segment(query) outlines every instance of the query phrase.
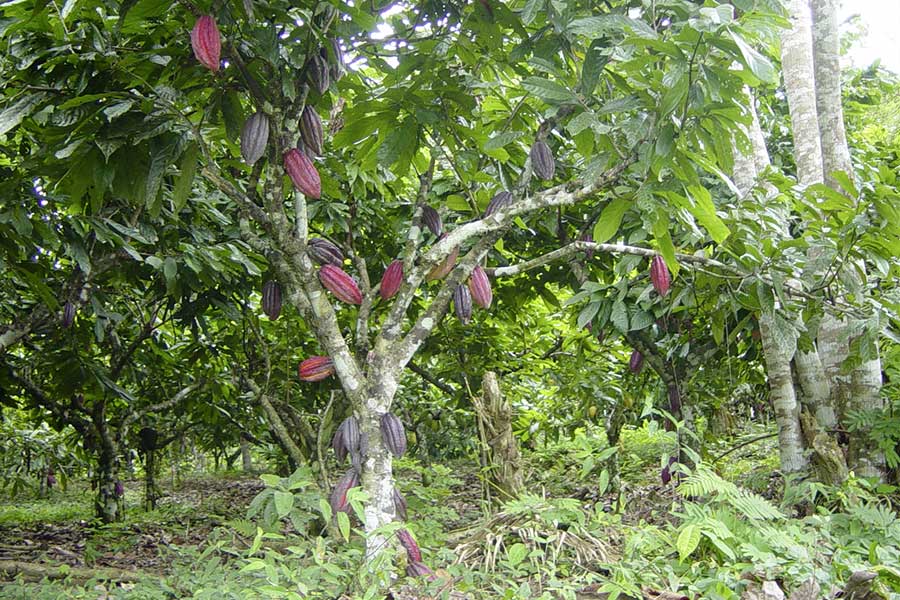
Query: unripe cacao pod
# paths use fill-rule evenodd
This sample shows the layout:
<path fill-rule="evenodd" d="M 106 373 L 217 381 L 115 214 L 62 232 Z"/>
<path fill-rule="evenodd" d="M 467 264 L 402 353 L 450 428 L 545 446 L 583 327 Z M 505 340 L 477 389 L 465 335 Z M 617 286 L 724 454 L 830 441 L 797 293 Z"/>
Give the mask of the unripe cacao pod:
<path fill-rule="evenodd" d="M 323 128 L 321 119 L 315 109 L 311 105 L 306 105 L 302 114 L 300 124 L 300 132 L 303 142 L 310 153 L 316 156 L 321 156 L 323 153 Z"/>
<path fill-rule="evenodd" d="M 408 559 L 410 563 L 423 561 L 420 549 L 418 545 L 408 530 L 404 529 L 397 529 L 397 536 L 402 547 L 406 550 Z"/>
<path fill-rule="evenodd" d="M 319 278 L 323 286 L 331 292 L 337 299 L 350 304 L 359 305 L 362 303 L 362 296 L 357 284 L 353 278 L 340 268 L 330 264 L 326 264 L 321 267 L 319 271 Z"/>
<path fill-rule="evenodd" d="M 406 450 L 407 444 L 405 429 L 400 419 L 390 412 L 386 412 L 381 416 L 380 423 L 382 438 L 386 448 L 394 455 L 398 457 L 402 457 Z"/>
<path fill-rule="evenodd" d="M 422 219 L 427 228 L 436 236 L 440 237 L 442 233 L 442 220 L 438 211 L 429 205 L 424 205 L 423 210 Z"/>
<path fill-rule="evenodd" d="M 68 301 L 64 304 L 63 308 L 61 324 L 63 328 L 67 328 L 71 327 L 74 321 L 76 310 L 75 305 Z"/>
<path fill-rule="evenodd" d="M 480 266 L 476 266 L 473 270 L 467 283 L 473 301 L 479 306 L 484 309 L 488 309 L 492 302 L 492 291 L 490 281 L 484 269 Z"/>
<path fill-rule="evenodd" d="M 407 501 L 395 486 L 393 492 L 393 502 L 395 510 L 395 514 L 403 521 L 407 521 Z"/>
<path fill-rule="evenodd" d="M 302 361 L 298 367 L 298 376 L 301 381 L 312 382 L 320 381 L 334 374 L 335 371 L 333 362 L 331 358 L 326 356 L 313 356 Z"/>
<path fill-rule="evenodd" d="M 431 582 L 437 578 L 433 571 L 423 563 L 418 561 L 407 563 L 406 572 L 408 577 L 424 577 Z"/>
<path fill-rule="evenodd" d="M 296 188 L 310 198 L 317 199 L 321 197 L 321 182 L 319 174 L 309 157 L 296 148 L 291 148 L 284 156 L 284 167 Z"/>
<path fill-rule="evenodd" d="M 252 165 L 256 162 L 264 155 L 268 141 L 269 131 L 269 125 L 267 116 L 260 111 L 249 117 L 245 123 L 240 136 L 241 150 L 242 157 L 247 164 Z"/>
<path fill-rule="evenodd" d="M 398 292 L 403 280 L 403 265 L 401 260 L 394 260 L 387 268 L 384 273 L 380 285 L 379 292 L 383 300 L 387 300 L 391 298 Z"/>
<path fill-rule="evenodd" d="M 307 72 L 310 84 L 322 96 L 328 89 L 330 85 L 330 79 L 329 66 L 326 59 L 317 52 L 310 59 L 307 64 Z"/>
<path fill-rule="evenodd" d="M 638 350 L 634 350 L 631 355 L 629 362 L 629 369 L 634 373 L 638 373 L 642 370 L 643 362 L 643 355 Z"/>
<path fill-rule="evenodd" d="M 267 281 L 264 285 L 262 291 L 262 308 L 264 313 L 268 316 L 270 320 L 275 320 L 279 317 L 282 306 L 282 298 L 280 286 L 276 281 Z"/>
<path fill-rule="evenodd" d="M 670 274 L 665 262 L 661 255 L 655 255 L 651 262 L 650 276 L 654 289 L 662 296 L 666 295 L 670 287 Z"/>
<path fill-rule="evenodd" d="M 498 211 L 505 208 L 511 204 L 513 200 L 513 195 L 507 191 L 501 191 L 493 196 L 485 210 L 482 218 L 486 218 Z"/>
<path fill-rule="evenodd" d="M 530 156 L 534 173 L 544 180 L 549 180 L 553 178 L 555 171 L 555 162 L 550 149 L 546 142 L 542 140 L 536 140 L 532 146 L 530 152 Z"/>
<path fill-rule="evenodd" d="M 457 245 L 444 260 L 433 268 L 426 277 L 426 281 L 429 281 L 443 279 L 454 267 L 458 258 L 459 252 L 459 248 Z M 445 234 L 440 238 L 442 239 L 447 235 Z"/>
<path fill-rule="evenodd" d="M 190 35 L 192 47 L 196 58 L 202 64 L 214 72 L 218 70 L 220 65 L 221 43 L 220 33 L 217 27 L 214 17 L 207 15 L 202 15 L 196 22 L 192 30 Z"/>
<path fill-rule="evenodd" d="M 322 238 L 311 238 L 308 242 L 308 252 L 313 259 L 321 265 L 330 264 L 339 267 L 343 265 L 344 257 L 342 252 L 338 246 L 327 240 Z"/>
<path fill-rule="evenodd" d="M 349 514 L 350 510 L 350 506 L 347 500 L 347 492 L 351 489 L 359 485 L 359 477 L 356 470 L 350 468 L 341 478 L 336 484 L 331 495 L 330 502 L 332 513 L 345 512 Z"/>
<path fill-rule="evenodd" d="M 453 299 L 455 314 L 464 325 L 470 321 L 472 313 L 472 296 L 467 286 L 459 284 L 453 293 Z"/>

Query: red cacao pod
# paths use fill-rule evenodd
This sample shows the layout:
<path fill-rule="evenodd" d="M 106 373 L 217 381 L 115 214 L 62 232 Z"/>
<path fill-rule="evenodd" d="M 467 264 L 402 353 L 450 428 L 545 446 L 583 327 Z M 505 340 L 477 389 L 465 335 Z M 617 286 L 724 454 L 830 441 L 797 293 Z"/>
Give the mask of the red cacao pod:
<path fill-rule="evenodd" d="M 629 369 L 634 373 L 638 373 L 642 370 L 643 364 L 643 355 L 638 350 L 634 350 L 631 355 L 629 362 Z"/>
<path fill-rule="evenodd" d="M 440 215 L 437 210 L 430 206 L 426 205 L 422 208 L 423 212 L 422 218 L 425 225 L 434 235 L 440 237 L 442 233 L 442 220 Z"/>
<path fill-rule="evenodd" d="M 513 195 L 507 191 L 501 191 L 493 196 L 485 210 L 482 218 L 486 218 L 498 211 L 507 207 L 513 202 Z"/>
<path fill-rule="evenodd" d="M 62 319 L 61 323 L 63 328 L 68 328 L 72 326 L 76 313 L 76 309 L 73 303 L 67 301 L 63 306 Z"/>
<path fill-rule="evenodd" d="M 393 490 L 393 502 L 395 510 L 395 514 L 403 521 L 407 521 L 407 501 L 395 486 Z"/>
<path fill-rule="evenodd" d="M 401 458 L 407 449 L 407 440 L 404 426 L 398 417 L 392 413 L 386 412 L 381 416 L 380 423 L 382 438 L 386 448 L 394 455 Z"/>
<path fill-rule="evenodd" d="M 396 530 L 398 539 L 402 547 L 406 550 L 409 563 L 419 562 L 423 561 L 420 549 L 418 545 L 408 530 L 404 529 Z"/>
<path fill-rule="evenodd" d="M 330 77 L 329 66 L 326 59 L 322 57 L 320 53 L 316 52 L 310 59 L 306 67 L 309 81 L 313 88 L 321 95 L 325 94 L 330 85 Z"/>
<path fill-rule="evenodd" d="M 260 159 L 265 153 L 269 135 L 269 124 L 267 116 L 263 112 L 258 112 L 248 118 L 243 127 L 240 138 L 241 152 L 243 159 L 247 164 L 252 165 Z"/>
<path fill-rule="evenodd" d="M 330 264 L 326 264 L 321 267 L 319 271 L 319 278 L 323 286 L 331 292 L 337 299 L 350 304 L 359 305 L 362 303 L 362 296 L 357 284 L 353 278 L 340 268 Z"/>
<path fill-rule="evenodd" d="M 350 513 L 350 506 L 347 500 L 347 492 L 351 489 L 359 485 L 359 477 L 356 470 L 350 468 L 335 485 L 331 495 L 330 502 L 331 508 L 333 513 L 343 512 Z"/>
<path fill-rule="evenodd" d="M 654 288 L 661 296 L 665 296 L 669 290 L 670 286 L 670 276 L 669 271 L 663 258 L 659 255 L 655 255 L 651 262 L 650 277 Z"/>
<path fill-rule="evenodd" d="M 276 320 L 280 314 L 282 306 L 282 300 L 281 289 L 278 283 L 274 281 L 267 281 L 264 285 L 262 291 L 262 310 L 268 316 L 270 320 Z"/>
<path fill-rule="evenodd" d="M 543 140 L 536 140 L 532 146 L 530 152 L 530 156 L 534 173 L 544 180 L 548 180 L 552 179 L 555 173 L 555 162 L 549 147 Z"/>
<path fill-rule="evenodd" d="M 324 150 L 323 137 L 323 128 L 321 119 L 315 109 L 311 105 L 306 105 L 302 114 L 300 122 L 300 131 L 301 137 L 307 149 L 315 156 L 321 156 Z"/>
<path fill-rule="evenodd" d="M 453 299 L 455 314 L 463 324 L 467 324 L 470 320 L 472 315 L 472 296 L 467 286 L 459 284 L 453 293 Z"/>
<path fill-rule="evenodd" d="M 443 279 L 454 267 L 458 258 L 459 252 L 459 247 L 455 247 L 444 260 L 433 268 L 426 277 L 426 281 L 429 281 Z M 442 239 L 447 235 L 445 234 L 440 238 Z"/>
<path fill-rule="evenodd" d="M 190 37 L 193 50 L 195 56 L 199 62 L 211 70 L 215 72 L 219 69 L 220 64 L 221 46 L 221 38 L 214 17 L 207 15 L 202 15 L 196 22 L 191 32 Z"/>
<path fill-rule="evenodd" d="M 308 242 L 308 252 L 313 259 L 321 265 L 330 264 L 339 267 L 343 265 L 344 259 L 343 253 L 338 246 L 327 240 L 322 238 L 311 238 Z"/>
<path fill-rule="evenodd" d="M 317 199 L 321 197 L 321 182 L 319 174 L 309 157 L 296 148 L 291 148 L 284 156 L 284 167 L 296 188 L 310 198 Z"/>
<path fill-rule="evenodd" d="M 418 561 L 407 563 L 406 572 L 408 577 L 424 577 L 431 582 L 437 578 L 433 571 L 423 563 Z"/>
<path fill-rule="evenodd" d="M 298 367 L 298 376 L 301 381 L 312 382 L 320 381 L 334 374 L 335 371 L 333 362 L 331 358 L 326 356 L 313 356 L 302 361 Z"/>
<path fill-rule="evenodd" d="M 384 273 L 381 282 L 379 292 L 383 300 L 387 300 L 391 298 L 398 292 L 403 280 L 403 265 L 401 260 L 394 260 L 387 268 Z"/>
<path fill-rule="evenodd" d="M 479 306 L 484 309 L 488 309 L 492 302 L 492 291 L 490 281 L 484 269 L 480 266 L 476 266 L 473 270 L 467 283 L 473 301 Z"/>

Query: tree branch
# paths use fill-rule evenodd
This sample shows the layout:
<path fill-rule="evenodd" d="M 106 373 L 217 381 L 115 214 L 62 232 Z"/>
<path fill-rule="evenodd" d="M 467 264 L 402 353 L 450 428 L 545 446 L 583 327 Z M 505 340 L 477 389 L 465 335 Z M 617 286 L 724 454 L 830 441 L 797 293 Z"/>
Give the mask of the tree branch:
<path fill-rule="evenodd" d="M 420 376 L 423 380 L 449 395 L 454 396 L 458 395 L 458 391 L 448 384 L 435 377 L 413 362 L 411 361 L 406 365 L 412 372 Z"/>

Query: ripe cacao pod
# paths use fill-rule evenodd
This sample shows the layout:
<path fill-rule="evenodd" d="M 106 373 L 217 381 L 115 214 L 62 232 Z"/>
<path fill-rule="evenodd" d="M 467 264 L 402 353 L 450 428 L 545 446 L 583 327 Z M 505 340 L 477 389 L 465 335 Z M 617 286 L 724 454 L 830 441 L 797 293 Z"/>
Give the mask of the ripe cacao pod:
<path fill-rule="evenodd" d="M 455 314 L 463 324 L 467 324 L 470 320 L 472 315 L 472 296 L 467 286 L 459 284 L 453 293 L 453 299 Z"/>
<path fill-rule="evenodd" d="M 331 495 L 330 502 L 332 513 L 345 512 L 349 514 L 350 510 L 350 505 L 347 499 L 347 492 L 351 489 L 359 485 L 359 476 L 356 470 L 350 468 L 341 478 L 336 484 Z"/>
<path fill-rule="evenodd" d="M 302 361 L 298 367 L 298 376 L 301 381 L 312 382 L 320 381 L 334 374 L 335 371 L 333 362 L 331 358 L 326 356 L 313 356 Z"/>
<path fill-rule="evenodd" d="M 670 287 L 670 274 L 665 262 L 661 255 L 655 255 L 651 262 L 650 276 L 654 289 L 662 296 L 666 295 Z"/>
<path fill-rule="evenodd" d="M 311 105 L 306 105 L 302 114 L 300 122 L 300 132 L 303 142 L 310 153 L 316 156 L 321 156 L 324 150 L 323 141 L 323 128 L 321 119 L 315 109 Z"/>
<path fill-rule="evenodd" d="M 455 267 L 459 252 L 459 248 L 457 245 L 444 260 L 433 268 L 426 277 L 426 281 L 430 281 L 442 279 Z M 445 234 L 440 238 L 442 239 L 447 235 Z"/>
<path fill-rule="evenodd" d="M 400 419 L 390 412 L 386 412 L 381 416 L 380 425 L 383 441 L 386 447 L 391 453 L 397 457 L 402 457 L 406 450 L 407 444 L 405 429 Z"/>
<path fill-rule="evenodd" d="M 330 264 L 326 264 L 321 267 L 319 271 L 319 278 L 323 286 L 331 292 L 337 299 L 350 304 L 359 305 L 362 303 L 362 296 L 357 284 L 353 278 L 340 268 Z"/>
<path fill-rule="evenodd" d="M 76 311 L 76 309 L 73 303 L 67 301 L 63 307 L 62 319 L 61 323 L 63 328 L 67 328 L 71 327 L 74 322 Z"/>
<path fill-rule="evenodd" d="M 638 373 L 642 370 L 643 362 L 643 355 L 638 350 L 634 350 L 631 355 L 629 362 L 629 369 L 634 373 Z"/>
<path fill-rule="evenodd" d="M 243 127 L 240 138 L 241 150 L 242 157 L 247 164 L 252 165 L 256 162 L 264 155 L 268 141 L 269 131 L 269 124 L 267 116 L 261 112 L 257 112 L 246 121 Z"/>
<path fill-rule="evenodd" d="M 513 194 L 507 191 L 501 191 L 493 196 L 485 210 L 482 218 L 486 218 L 498 211 L 507 207 L 513 202 Z"/>
<path fill-rule="evenodd" d="M 331 242 L 323 238 L 311 238 L 308 242 L 308 252 L 313 259 L 321 265 L 330 264 L 339 267 L 343 265 L 344 257 L 340 248 Z"/>
<path fill-rule="evenodd" d="M 394 260 L 387 268 L 384 273 L 381 282 L 379 292 L 383 300 L 387 300 L 391 298 L 398 292 L 403 280 L 403 265 L 401 260 Z"/>
<path fill-rule="evenodd" d="M 297 148 L 291 148 L 284 156 L 284 167 L 296 188 L 310 198 L 317 199 L 321 197 L 321 182 L 319 174 L 309 157 Z"/>
<path fill-rule="evenodd" d="M 423 563 L 418 561 L 407 563 L 406 572 L 408 577 L 424 577 L 431 582 L 437 578 L 433 571 Z"/>
<path fill-rule="evenodd" d="M 555 162 L 550 149 L 546 142 L 542 140 L 536 140 L 532 146 L 530 152 L 530 156 L 534 173 L 544 180 L 549 180 L 553 178 L 555 171 Z"/>
<path fill-rule="evenodd" d="M 476 266 L 473 270 L 467 283 L 473 301 L 479 306 L 484 309 L 488 309 L 492 302 L 492 291 L 490 281 L 484 269 L 480 266 Z"/>
<path fill-rule="evenodd" d="M 221 41 L 220 34 L 213 16 L 207 15 L 202 15 L 196 22 L 191 32 L 190 37 L 193 50 L 195 56 L 199 62 L 211 70 L 215 72 L 220 68 Z"/>
<path fill-rule="evenodd" d="M 322 57 L 320 53 L 316 52 L 308 62 L 306 67 L 309 81 L 313 88 L 321 95 L 325 94 L 330 85 L 330 79 L 329 66 L 326 59 Z"/>
<path fill-rule="evenodd" d="M 393 502 L 395 510 L 395 514 L 403 521 L 407 521 L 407 504 L 406 500 L 396 487 L 393 488 Z"/>
<path fill-rule="evenodd" d="M 442 233 L 442 220 L 440 215 L 436 209 L 426 204 L 423 208 L 423 222 L 434 235 L 440 237 Z"/>
<path fill-rule="evenodd" d="M 420 549 L 418 545 L 408 530 L 404 529 L 397 529 L 397 536 L 402 547 L 406 550 L 408 559 L 410 563 L 423 561 Z"/>
<path fill-rule="evenodd" d="M 262 291 L 262 308 L 264 313 L 268 316 L 270 320 L 275 320 L 279 317 L 282 306 L 282 298 L 280 286 L 276 281 L 267 281 L 264 285 Z"/>

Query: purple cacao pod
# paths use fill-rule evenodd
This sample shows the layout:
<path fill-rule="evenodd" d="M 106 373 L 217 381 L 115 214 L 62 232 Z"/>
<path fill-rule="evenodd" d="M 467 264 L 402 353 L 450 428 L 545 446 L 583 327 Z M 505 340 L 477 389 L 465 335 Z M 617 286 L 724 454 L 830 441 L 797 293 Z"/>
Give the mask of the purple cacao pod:
<path fill-rule="evenodd" d="M 507 207 L 513 202 L 513 195 L 507 191 L 501 191 L 493 196 L 485 210 L 482 218 L 486 218 L 498 211 Z"/>
<path fill-rule="evenodd" d="M 330 85 L 330 77 L 329 66 L 326 59 L 322 57 L 320 53 L 316 52 L 308 62 L 306 67 L 309 81 L 313 88 L 321 95 L 326 93 Z"/>
<path fill-rule="evenodd" d="M 637 374 L 642 370 L 644 357 L 638 350 L 634 350 L 631 355 L 629 361 L 629 368 L 631 372 Z"/>
<path fill-rule="evenodd" d="M 456 315 L 463 324 L 467 324 L 470 320 L 472 315 L 472 297 L 468 287 L 464 285 L 458 285 L 453 293 L 453 302 Z"/>
<path fill-rule="evenodd" d="M 321 267 L 319 271 L 319 278 L 323 286 L 327 289 L 338 299 L 349 304 L 360 305 L 362 302 L 362 296 L 357 284 L 353 278 L 340 268 L 330 264 L 326 264 Z"/>
<path fill-rule="evenodd" d="M 244 160 L 247 164 L 252 165 L 256 163 L 265 153 L 269 135 L 269 124 L 267 116 L 263 112 L 258 112 L 248 118 L 243 127 L 240 138 L 241 153 Z"/>
<path fill-rule="evenodd" d="M 262 288 L 262 310 L 268 316 L 270 320 L 276 320 L 280 314 L 282 306 L 282 298 L 280 286 L 276 281 L 267 281 Z"/>
<path fill-rule="evenodd" d="M 479 306 L 484 309 L 488 309 L 492 302 L 492 291 L 490 281 L 484 269 L 480 266 L 476 266 L 473 270 L 467 283 L 473 301 Z"/>
<path fill-rule="evenodd" d="M 405 498 L 395 486 L 393 492 L 393 502 L 395 510 L 395 514 L 403 521 L 407 521 L 407 502 Z"/>
<path fill-rule="evenodd" d="M 331 494 L 330 503 L 333 514 L 340 512 L 350 513 L 350 505 L 347 499 L 347 492 L 351 489 L 359 485 L 359 477 L 356 470 L 350 468 L 341 478 L 336 484 Z"/>
<path fill-rule="evenodd" d="M 592 232 L 587 232 L 581 236 L 580 241 L 592 243 L 593 241 Z M 590 260 L 593 258 L 595 251 L 592 249 L 590 249 L 585 252 L 586 259 Z"/>
<path fill-rule="evenodd" d="M 328 240 L 321 238 L 310 238 L 308 242 L 308 253 L 315 261 L 321 265 L 330 264 L 339 267 L 343 266 L 344 256 L 340 248 Z"/>
<path fill-rule="evenodd" d="M 402 457 L 407 448 L 407 441 L 405 429 L 400 419 L 390 412 L 386 412 L 381 416 L 380 423 L 382 438 L 386 448 L 395 456 Z"/>
<path fill-rule="evenodd" d="M 114 490 L 115 496 L 120 498 L 124 496 L 125 491 L 123 483 L 118 480 L 115 483 Z"/>
<path fill-rule="evenodd" d="M 544 180 L 551 180 L 555 173 L 555 162 L 549 147 L 543 140 L 536 140 L 532 146 L 530 152 L 530 156 L 534 173 Z"/>
<path fill-rule="evenodd" d="M 219 69 L 220 64 L 221 44 L 221 37 L 214 18 L 209 15 L 202 15 L 196 22 L 191 32 L 190 37 L 193 50 L 195 56 L 199 62 L 211 70 L 215 72 Z"/>
<path fill-rule="evenodd" d="M 440 215 L 436 209 L 428 205 L 424 205 L 423 208 L 422 219 L 427 228 L 436 236 L 440 237 L 442 234 L 442 220 Z"/>
<path fill-rule="evenodd" d="M 407 563 L 406 572 L 408 577 L 423 577 L 430 581 L 436 580 L 436 576 L 432 570 L 423 563 L 418 561 Z"/>
<path fill-rule="evenodd" d="M 317 199 L 321 198 L 321 182 L 319 174 L 309 157 L 297 148 L 292 148 L 285 153 L 284 158 L 284 166 L 285 170 L 298 190 L 310 198 Z"/>
<path fill-rule="evenodd" d="M 408 530 L 404 529 L 396 530 L 398 539 L 402 547 L 406 550 L 409 563 L 419 562 L 423 561 L 420 549 L 418 545 Z"/>
<path fill-rule="evenodd" d="M 301 381 L 310 382 L 315 382 L 320 381 L 334 374 L 335 371 L 333 362 L 331 358 L 326 356 L 313 356 L 302 361 L 298 367 L 298 376 Z"/>
<path fill-rule="evenodd" d="M 651 262 L 650 276 L 652 284 L 654 288 L 660 296 L 665 296 L 669 290 L 670 286 L 670 276 L 669 271 L 663 258 L 659 255 L 655 255 Z"/>
<path fill-rule="evenodd" d="M 309 152 L 316 156 L 321 156 L 324 150 L 323 133 L 323 128 L 321 119 L 315 109 L 311 105 L 306 105 L 302 114 L 300 124 L 300 132 L 302 140 Z"/>
<path fill-rule="evenodd" d="M 380 285 L 379 292 L 383 300 L 388 300 L 394 296 L 399 290 L 403 281 L 403 263 L 399 260 L 394 260 L 387 268 L 384 273 Z"/>
<path fill-rule="evenodd" d="M 70 328 L 74 322 L 75 314 L 76 316 L 76 309 L 73 303 L 67 301 L 63 306 L 63 310 L 61 324 L 63 328 Z"/>

